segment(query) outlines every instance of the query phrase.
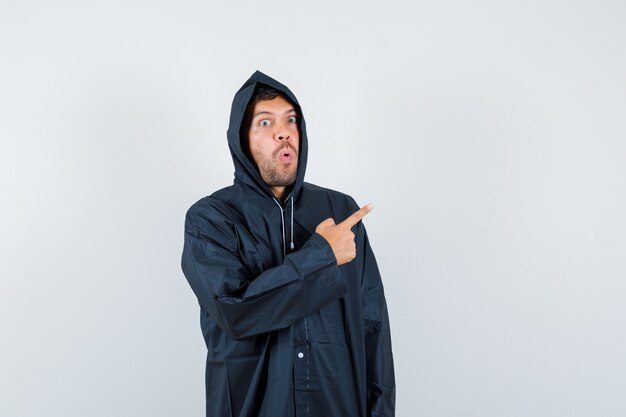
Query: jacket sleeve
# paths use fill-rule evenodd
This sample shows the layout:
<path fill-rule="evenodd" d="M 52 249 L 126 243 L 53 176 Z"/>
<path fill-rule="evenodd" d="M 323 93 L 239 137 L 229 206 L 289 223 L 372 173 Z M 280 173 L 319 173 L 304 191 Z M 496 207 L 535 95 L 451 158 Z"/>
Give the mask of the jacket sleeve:
<path fill-rule="evenodd" d="M 313 234 L 300 250 L 289 254 L 281 265 L 266 270 L 257 276 L 253 276 L 237 252 L 237 234 L 222 219 L 204 223 L 202 233 L 190 222 L 188 213 L 185 228 L 185 237 L 182 258 L 182 269 L 200 304 L 230 337 L 238 339 L 287 327 L 302 318 L 313 313 L 344 295 L 347 289 L 341 280 L 336 279 L 338 268 L 331 247 L 321 235 Z"/>
<path fill-rule="evenodd" d="M 395 380 L 389 320 L 382 282 L 378 267 L 365 230 L 364 226 L 360 225 L 362 232 L 358 235 L 362 240 L 361 244 L 362 274 L 362 297 L 364 321 L 364 329 L 366 360 L 366 375 L 367 403 L 368 417 L 395 417 Z"/>

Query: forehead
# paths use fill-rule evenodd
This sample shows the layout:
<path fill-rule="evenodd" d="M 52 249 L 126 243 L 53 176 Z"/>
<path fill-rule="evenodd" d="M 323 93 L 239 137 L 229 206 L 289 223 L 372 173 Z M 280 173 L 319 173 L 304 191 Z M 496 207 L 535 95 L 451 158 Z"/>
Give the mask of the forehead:
<path fill-rule="evenodd" d="M 281 115 L 286 113 L 290 113 L 295 112 L 295 107 L 288 101 L 280 96 L 279 96 L 271 100 L 261 100 L 255 103 L 252 112 L 253 117 L 264 114 Z"/>

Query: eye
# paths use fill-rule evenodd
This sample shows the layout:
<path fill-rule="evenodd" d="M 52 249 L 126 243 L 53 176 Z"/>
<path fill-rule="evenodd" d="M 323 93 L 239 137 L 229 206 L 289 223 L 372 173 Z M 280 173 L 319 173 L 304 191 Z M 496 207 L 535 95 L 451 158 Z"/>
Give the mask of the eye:
<path fill-rule="evenodd" d="M 269 120 L 268 119 L 264 119 L 259 122 L 259 124 L 260 126 L 265 127 L 269 126 L 271 124 Z"/>
<path fill-rule="evenodd" d="M 295 116 L 291 116 L 287 119 L 289 123 L 295 123 L 297 122 L 297 118 Z"/>

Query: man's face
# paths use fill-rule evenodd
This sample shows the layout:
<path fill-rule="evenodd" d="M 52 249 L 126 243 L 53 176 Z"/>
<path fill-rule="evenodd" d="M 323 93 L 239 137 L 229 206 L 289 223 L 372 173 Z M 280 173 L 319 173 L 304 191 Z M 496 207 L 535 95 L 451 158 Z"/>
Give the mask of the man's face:
<path fill-rule="evenodd" d="M 297 119 L 297 114 L 292 104 L 279 96 L 271 100 L 258 101 L 252 110 L 252 117 L 248 133 L 248 147 L 251 157 L 258 168 L 262 178 L 270 187 L 282 187 L 291 185 L 295 182 L 298 163 L 299 141 L 299 133 Z"/>

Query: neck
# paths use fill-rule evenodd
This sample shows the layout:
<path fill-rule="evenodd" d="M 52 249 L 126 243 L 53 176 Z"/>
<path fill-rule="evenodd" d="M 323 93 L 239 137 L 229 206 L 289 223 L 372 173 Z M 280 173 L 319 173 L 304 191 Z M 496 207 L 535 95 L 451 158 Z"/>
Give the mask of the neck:
<path fill-rule="evenodd" d="M 271 190 L 274 195 L 278 200 L 282 200 L 285 194 L 286 188 L 285 186 L 270 186 Z"/>

